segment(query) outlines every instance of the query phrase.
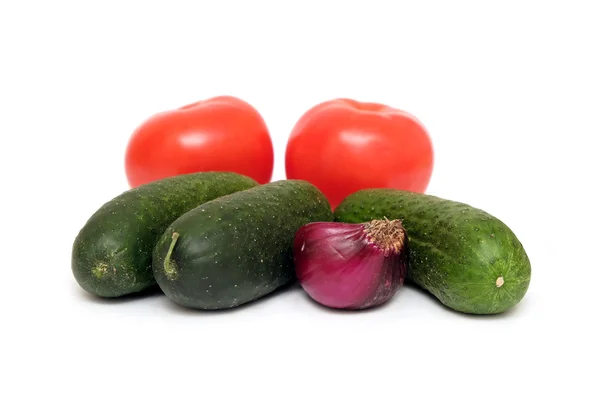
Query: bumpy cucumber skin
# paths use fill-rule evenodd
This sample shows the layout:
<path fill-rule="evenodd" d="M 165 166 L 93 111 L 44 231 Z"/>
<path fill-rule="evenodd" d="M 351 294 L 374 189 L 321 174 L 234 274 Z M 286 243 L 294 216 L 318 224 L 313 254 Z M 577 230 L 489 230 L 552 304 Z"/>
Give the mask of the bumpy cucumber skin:
<path fill-rule="evenodd" d="M 495 314 L 504 312 L 520 302 L 528 289 L 531 276 L 531 267 L 529 259 L 521 243 L 507 225 L 484 211 L 465 204 L 429 195 L 389 189 L 366 189 L 350 195 L 337 207 L 334 215 L 336 221 L 358 223 L 386 217 L 390 219 L 401 219 L 409 237 L 410 246 L 408 279 L 430 292 L 448 307 L 460 312 L 474 314 Z"/>
<path fill-rule="evenodd" d="M 257 299 L 295 280 L 292 245 L 296 231 L 305 224 L 318 221 L 333 221 L 333 215 L 327 199 L 318 189 L 308 182 L 296 180 L 286 180 L 271 183 L 210 201 L 183 215 L 167 228 L 154 250 L 153 263 L 154 276 L 164 293 L 174 302 L 184 307 L 208 310 L 233 308 Z M 165 261 L 173 241 L 174 231 L 179 235 L 173 247 L 165 269 Z"/>
<path fill-rule="evenodd" d="M 165 229 L 179 216 L 201 204 L 221 196 L 256 186 L 257 182 L 245 176 L 226 172 L 206 172 L 181 175 L 167 178 L 143 185 L 125 192 L 106 203 L 92 215 L 78 234 L 72 247 L 72 271 L 76 280 L 84 290 L 101 297 L 118 297 L 141 291 L 156 285 L 151 268 L 153 248 Z"/>

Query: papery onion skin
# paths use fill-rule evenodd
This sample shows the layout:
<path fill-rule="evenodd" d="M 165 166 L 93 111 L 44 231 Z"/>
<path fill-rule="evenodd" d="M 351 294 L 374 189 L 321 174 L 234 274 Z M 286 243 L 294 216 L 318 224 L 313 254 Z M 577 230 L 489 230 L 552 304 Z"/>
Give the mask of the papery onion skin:
<path fill-rule="evenodd" d="M 335 222 L 317 222 L 308 224 L 299 229 L 296 233 L 293 246 L 296 275 L 302 287 L 313 300 L 327 307 L 341 309 L 363 309 L 378 306 L 389 300 L 403 284 L 406 276 L 408 264 L 408 241 L 406 233 L 399 220 L 378 220 L 367 223 L 354 224 Z"/>

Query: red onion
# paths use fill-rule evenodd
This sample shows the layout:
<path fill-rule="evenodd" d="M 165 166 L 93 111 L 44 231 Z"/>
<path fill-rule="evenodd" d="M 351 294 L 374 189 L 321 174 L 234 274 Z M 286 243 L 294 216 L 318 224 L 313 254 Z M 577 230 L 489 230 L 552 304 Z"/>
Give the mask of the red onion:
<path fill-rule="evenodd" d="M 400 220 L 390 220 L 384 219 L 358 224 L 334 222 L 318 222 L 307 224 L 297 231 L 294 242 L 294 258 L 296 274 L 302 287 L 312 299 L 327 307 L 343 309 L 363 309 L 379 305 L 389 300 L 404 283 L 408 266 L 408 241 L 406 232 Z"/>

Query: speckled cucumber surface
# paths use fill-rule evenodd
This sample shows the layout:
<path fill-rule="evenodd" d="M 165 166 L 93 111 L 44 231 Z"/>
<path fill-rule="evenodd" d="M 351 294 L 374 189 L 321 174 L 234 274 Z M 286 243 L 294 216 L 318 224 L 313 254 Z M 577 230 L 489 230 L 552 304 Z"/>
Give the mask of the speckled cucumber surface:
<path fill-rule="evenodd" d="M 205 202 L 224 195 L 257 186 L 257 182 L 245 176 L 224 172 L 207 172 L 175 176 L 143 185 L 125 192 L 106 203 L 92 215 L 77 235 L 72 248 L 72 271 L 76 280 L 82 288 L 91 293 L 103 297 L 117 297 L 141 291 L 156 284 L 152 271 L 152 251 L 159 238 L 167 227 L 182 214 Z"/>
<path fill-rule="evenodd" d="M 378 219 L 401 219 L 409 237 L 410 254 L 408 279 L 430 292 L 448 307 L 461 312 L 476 314 L 494 314 L 506 311 L 521 301 L 529 287 L 531 275 L 530 261 L 521 243 L 508 226 L 498 219 L 484 211 L 465 204 L 429 195 L 389 189 L 365 189 L 349 196 L 335 209 L 335 221 L 358 223 Z"/>
<path fill-rule="evenodd" d="M 318 221 L 333 221 L 333 216 L 328 201 L 318 189 L 308 182 L 296 180 L 285 180 L 259 186 L 210 201 L 184 214 L 169 226 L 155 247 L 153 258 L 153 269 L 155 278 L 164 293 L 174 302 L 185 307 L 208 310 L 232 308 L 257 299 L 295 280 L 292 245 L 296 231 L 305 224 Z"/>

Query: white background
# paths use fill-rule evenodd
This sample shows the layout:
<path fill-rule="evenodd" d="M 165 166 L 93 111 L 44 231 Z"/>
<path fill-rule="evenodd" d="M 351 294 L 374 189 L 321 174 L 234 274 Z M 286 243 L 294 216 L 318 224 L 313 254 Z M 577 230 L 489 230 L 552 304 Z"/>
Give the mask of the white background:
<path fill-rule="evenodd" d="M 412 2 L 244 1 L 197 1 L 192 3 L 23 1 L 0 2 L 0 164 L 2 168 L 2 236 L 0 368 L 0 406 L 40 405 L 167 406 L 272 405 L 276 406 L 475 405 L 598 405 L 598 247 L 597 191 L 600 124 L 600 23 L 593 1 Z M 312 303 L 300 289 L 291 289 L 235 311 L 215 313 L 190 312 L 172 305 L 163 295 L 127 300 L 105 301 L 92 298 L 79 288 L 70 271 L 70 248 L 77 231 L 98 206 L 127 188 L 123 164 L 125 143 L 135 127 L 153 113 L 221 94 L 239 96 L 252 104 L 264 115 L 276 147 L 275 180 L 284 178 L 284 149 L 290 129 L 303 112 L 316 103 L 339 96 L 384 103 L 412 112 L 427 126 L 435 145 L 436 163 L 428 192 L 481 207 L 505 221 L 522 240 L 533 266 L 531 286 L 524 300 L 508 314 L 495 317 L 471 317 L 449 311 L 433 299 L 407 286 L 386 306 L 366 313 L 330 312 Z"/>

